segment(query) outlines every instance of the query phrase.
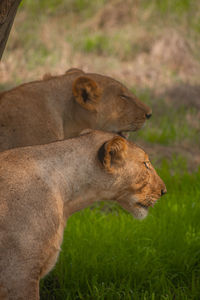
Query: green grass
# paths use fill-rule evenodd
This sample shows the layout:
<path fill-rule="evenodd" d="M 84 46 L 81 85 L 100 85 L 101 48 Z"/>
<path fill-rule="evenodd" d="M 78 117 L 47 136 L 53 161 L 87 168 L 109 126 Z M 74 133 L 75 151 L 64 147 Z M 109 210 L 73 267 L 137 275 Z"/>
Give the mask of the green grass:
<path fill-rule="evenodd" d="M 139 1 L 140 5 L 140 9 L 146 10 L 151 9 L 152 13 L 151 17 L 155 17 L 163 21 L 163 23 L 170 22 L 177 25 L 177 22 L 186 28 L 187 26 L 187 31 L 193 30 L 195 29 L 195 25 L 199 24 L 199 18 L 200 4 L 198 0 L 150 0 L 152 1 L 145 0 L 141 0 Z M 196 27 L 196 31 L 198 32 L 198 30 Z"/>
<path fill-rule="evenodd" d="M 84 30 L 83 32 L 79 30 L 78 32 L 71 34 L 67 35 L 66 40 L 72 42 L 73 46 L 76 51 L 81 51 L 87 53 L 94 53 L 98 55 L 106 54 L 110 54 L 111 48 L 110 49 L 111 46 L 109 37 L 104 34 L 100 33 L 101 32 L 90 33 Z"/>
<path fill-rule="evenodd" d="M 200 25 L 199 18 L 200 8 L 199 1 L 195 0 L 155 0 L 149 1 L 145 0 L 133 1 L 135 9 L 135 15 L 132 20 L 127 22 L 128 27 L 118 26 L 110 31 L 105 28 L 94 29 L 91 24 L 91 20 L 97 20 L 99 11 L 110 1 L 102 0 L 93 1 L 85 0 L 27 0 L 23 0 L 21 6 L 21 10 L 25 12 L 28 16 L 23 25 L 22 29 L 19 27 L 23 41 L 23 47 L 36 50 L 34 53 L 30 51 L 24 51 L 27 58 L 27 62 L 31 61 L 30 66 L 30 70 L 36 67 L 38 64 L 43 65 L 46 58 L 51 54 L 42 42 L 34 46 L 32 42 L 37 40 L 36 35 L 37 37 L 41 29 L 36 27 L 46 18 L 48 23 L 48 17 L 56 18 L 61 17 L 63 30 L 63 40 L 69 41 L 76 52 L 93 53 L 97 55 L 113 56 L 121 60 L 132 60 L 141 52 L 147 53 L 151 50 L 151 45 L 159 34 L 158 28 L 163 31 L 167 28 L 174 28 L 184 32 L 193 51 L 194 55 L 199 59 L 199 52 L 198 35 L 200 31 Z M 24 28 L 30 24 L 34 28 L 31 30 Z M 143 39 L 141 32 L 145 32 Z M 31 57 L 36 56 L 36 61 Z M 196 44 L 196 50 L 192 45 Z M 112 14 L 107 18 L 112 18 Z M 52 52 L 57 51 L 54 48 Z M 129 1 L 126 5 L 130 5 Z"/>
<path fill-rule="evenodd" d="M 192 106 L 189 108 L 185 106 L 181 105 L 181 98 L 180 100 L 180 104 L 171 102 L 172 103 L 168 103 L 165 98 L 158 98 L 151 94 L 150 90 L 139 91 L 135 91 L 133 88 L 133 92 L 138 96 L 138 98 L 151 107 L 153 112 L 152 117 L 146 124 L 145 129 L 133 134 L 134 141 L 141 140 L 151 143 L 159 144 L 167 146 L 171 146 L 184 144 L 197 145 L 199 140 L 199 135 L 200 121 L 198 115 L 198 110 Z M 191 120 L 196 120 L 195 126 L 189 123 L 187 116 L 189 116 Z"/>
<path fill-rule="evenodd" d="M 105 32 L 98 31 L 92 32 L 92 30 L 84 30 L 76 30 L 66 36 L 66 41 L 71 43 L 76 51 L 80 51 L 86 53 L 93 53 L 97 55 L 101 55 L 113 57 L 117 58 L 121 60 L 129 60 L 133 59 L 141 52 L 147 52 L 149 51 L 148 47 L 147 42 L 138 38 L 137 41 L 133 40 L 132 34 L 132 30 L 127 32 L 126 31 L 117 29 L 116 31 L 111 34 Z"/>
<path fill-rule="evenodd" d="M 200 299 L 200 225 L 199 221 L 200 209 L 200 192 L 199 188 L 200 176 L 200 171 L 192 175 L 187 174 L 183 169 L 182 174 L 176 171 L 172 176 L 168 163 L 164 162 L 159 173 L 166 183 L 168 194 L 159 201 L 154 209 L 150 210 L 149 216 L 143 221 L 136 220 L 128 213 L 116 206 L 112 206 L 112 210 L 102 210 L 102 204 L 93 209 L 86 209 L 74 215 L 69 219 L 58 263 L 55 268 L 41 283 L 41 299 L 114 299 L 181 299 Z M 180 169 L 179 164 L 176 169 Z"/>
<path fill-rule="evenodd" d="M 41 0 L 43 1 L 37 0 L 23 0 L 21 6 L 22 9 L 24 9 L 28 10 L 30 14 L 35 15 L 41 15 L 45 13 L 46 14 L 55 15 L 59 14 L 60 15 L 74 13 L 79 15 L 79 18 L 83 19 L 83 20 L 89 17 L 92 17 L 94 13 L 96 13 L 102 6 L 107 1 L 103 0 L 98 0 L 94 1 L 86 0 L 50 0 L 52 1 L 46 0 Z"/>
<path fill-rule="evenodd" d="M 144 6 L 154 5 L 157 10 L 161 13 L 167 14 L 166 13 L 181 15 L 184 13 L 186 13 L 189 11 L 194 9 L 197 4 L 197 1 L 183 0 L 161 0 L 163 1 L 157 0 L 152 0 L 151 2 L 147 0 L 143 0 L 140 2 L 142 2 Z"/>
<path fill-rule="evenodd" d="M 12 87 L 12 83 L 8 82 L 5 84 L 1 84 L 0 82 L 0 92 L 6 91 L 7 90 Z"/>
<path fill-rule="evenodd" d="M 168 108 L 166 114 L 162 114 L 154 119 L 153 117 L 146 127 L 145 130 L 138 132 L 137 136 L 141 139 L 151 143 L 157 143 L 162 145 L 171 146 L 175 144 L 179 144 L 179 145 L 183 142 L 189 142 L 195 144 L 199 143 L 198 142 L 199 131 L 197 128 L 193 128 L 187 123 L 186 118 L 186 113 L 188 113 L 185 108 L 181 108 L 173 110 L 172 108 Z M 191 114 L 193 118 L 197 118 L 197 111 L 193 112 L 191 109 Z M 163 108 L 164 110 L 164 105 Z"/>
<path fill-rule="evenodd" d="M 161 23 L 172 22 L 173 25 L 178 23 L 186 27 L 188 31 L 193 30 L 199 33 L 200 28 L 199 25 L 199 18 L 200 6 L 198 0 L 139 0 L 136 5 L 134 0 L 131 2 L 136 8 L 138 16 L 143 16 L 146 11 L 149 15 L 148 19 L 153 23 L 155 22 L 155 17 L 157 22 Z M 110 1 L 102 0 L 91 1 L 89 0 L 50 0 L 52 1 L 44 0 L 22 0 L 21 7 L 23 9 L 25 9 L 32 15 L 38 16 L 46 14 L 53 15 L 69 15 L 72 13 L 77 15 L 79 19 L 84 20 L 93 17 L 103 6 Z M 126 4 L 130 6 L 130 1 Z"/>

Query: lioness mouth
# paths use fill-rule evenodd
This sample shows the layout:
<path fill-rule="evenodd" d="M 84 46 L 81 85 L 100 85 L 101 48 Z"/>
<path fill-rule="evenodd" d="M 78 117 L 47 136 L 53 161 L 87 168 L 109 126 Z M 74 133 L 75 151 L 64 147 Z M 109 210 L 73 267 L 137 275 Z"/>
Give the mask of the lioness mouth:
<path fill-rule="evenodd" d="M 126 139 L 128 139 L 129 136 L 129 132 L 118 132 L 117 134 Z"/>
<path fill-rule="evenodd" d="M 145 205 L 141 203 L 137 202 L 137 205 L 145 209 L 148 209 L 149 206 L 147 205 Z"/>

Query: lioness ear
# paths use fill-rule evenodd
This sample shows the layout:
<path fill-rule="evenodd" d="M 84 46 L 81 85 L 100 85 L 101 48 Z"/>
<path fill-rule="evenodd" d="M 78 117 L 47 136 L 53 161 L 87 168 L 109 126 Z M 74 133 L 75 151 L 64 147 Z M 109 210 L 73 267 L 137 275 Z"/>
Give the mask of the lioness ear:
<path fill-rule="evenodd" d="M 98 158 L 101 163 L 106 170 L 111 173 L 113 172 L 115 168 L 122 166 L 124 162 L 124 157 L 126 153 L 127 147 L 127 143 L 125 139 L 119 136 L 116 136 L 109 141 L 104 143 L 100 148 L 98 152 Z"/>
<path fill-rule="evenodd" d="M 91 111 L 95 111 L 98 103 L 100 100 L 101 94 L 101 90 L 95 81 L 85 76 L 80 76 L 74 81 L 73 88 L 73 94 L 76 100 L 80 105 L 86 109 Z"/>
<path fill-rule="evenodd" d="M 71 68 L 64 73 L 66 74 L 70 74 L 79 72 L 80 73 L 84 73 L 81 69 L 75 68 Z"/>
<path fill-rule="evenodd" d="M 51 74 L 52 73 L 45 73 L 43 76 L 43 80 L 47 80 L 53 77 Z"/>

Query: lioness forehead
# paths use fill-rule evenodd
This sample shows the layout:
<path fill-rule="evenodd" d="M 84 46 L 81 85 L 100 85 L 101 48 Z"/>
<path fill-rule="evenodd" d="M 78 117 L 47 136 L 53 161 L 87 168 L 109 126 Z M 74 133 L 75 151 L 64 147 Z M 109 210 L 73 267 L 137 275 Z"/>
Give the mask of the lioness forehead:
<path fill-rule="evenodd" d="M 139 146 L 136 144 L 132 142 L 129 142 L 129 143 L 131 150 L 132 153 L 134 157 L 135 157 L 142 161 L 149 161 L 149 157 L 147 153 Z"/>
<path fill-rule="evenodd" d="M 120 89 L 128 91 L 126 90 L 128 90 L 125 85 L 124 85 L 118 81 L 113 78 L 108 76 L 95 73 L 86 73 L 81 70 L 76 68 L 72 68 L 65 72 L 64 76 L 68 76 L 72 77 L 72 78 L 81 76 L 81 75 L 91 79 L 98 83 L 101 87 L 102 86 L 106 87 L 104 86 L 114 85 Z"/>
<path fill-rule="evenodd" d="M 115 79 L 111 77 L 104 75 L 93 73 L 86 73 L 84 74 L 88 77 L 90 77 L 97 82 L 103 84 L 103 85 L 114 84 L 118 86 L 123 89 L 126 89 L 126 87 L 121 83 Z"/>
<path fill-rule="evenodd" d="M 147 153 L 142 149 L 143 148 L 132 141 L 128 140 L 127 140 L 124 138 L 123 138 L 125 143 L 127 144 L 128 154 L 132 156 L 132 158 L 136 158 L 141 161 L 149 161 L 149 157 Z M 107 132 L 98 130 L 92 130 L 90 129 L 88 133 L 90 135 L 91 135 L 95 136 L 98 140 L 102 138 L 102 141 L 106 142 L 113 138 L 114 137 L 120 135 L 111 132 Z"/>

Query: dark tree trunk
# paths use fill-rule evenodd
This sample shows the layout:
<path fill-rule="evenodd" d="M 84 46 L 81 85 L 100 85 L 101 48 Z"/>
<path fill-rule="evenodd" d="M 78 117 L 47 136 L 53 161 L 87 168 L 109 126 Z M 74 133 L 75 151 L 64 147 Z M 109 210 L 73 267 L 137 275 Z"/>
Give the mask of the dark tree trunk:
<path fill-rule="evenodd" d="M 19 5 L 21 1 L 22 0 L 0 0 L 0 61 L 3 54 L 10 31 Z"/>

